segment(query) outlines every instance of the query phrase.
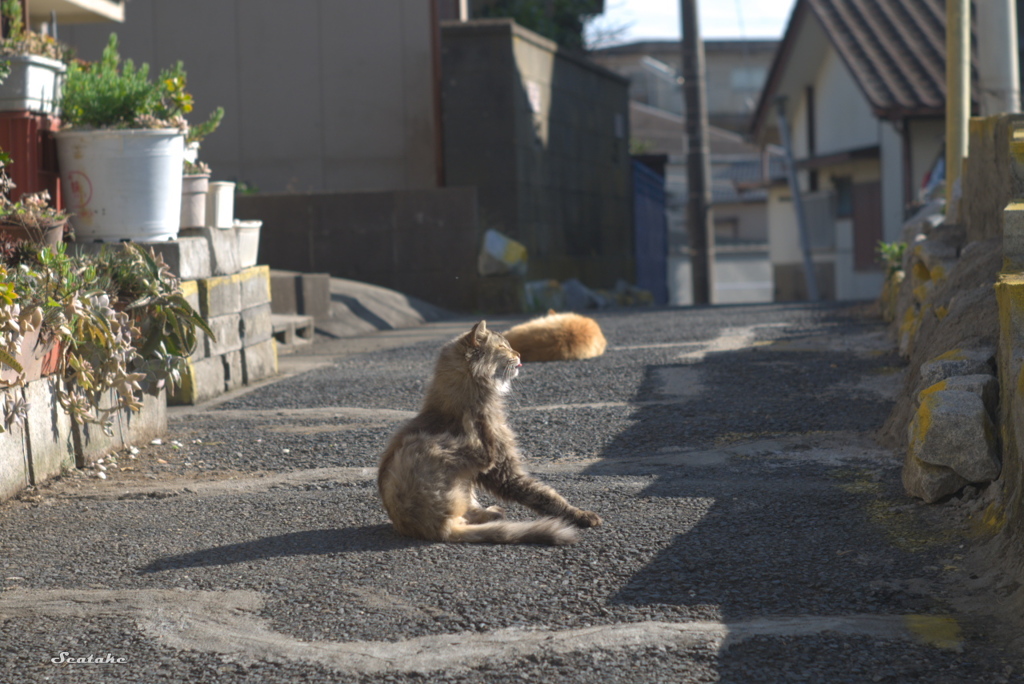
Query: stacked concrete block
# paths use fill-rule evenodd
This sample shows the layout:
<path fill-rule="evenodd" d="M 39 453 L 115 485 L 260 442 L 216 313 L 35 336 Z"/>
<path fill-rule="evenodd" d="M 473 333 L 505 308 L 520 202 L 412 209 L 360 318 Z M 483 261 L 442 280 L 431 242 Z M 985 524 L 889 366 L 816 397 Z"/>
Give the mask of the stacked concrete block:
<path fill-rule="evenodd" d="M 189 370 L 182 379 L 181 387 L 169 398 L 172 404 L 193 404 L 203 402 L 224 393 L 269 377 L 277 373 L 277 352 L 274 345 L 271 315 L 270 272 L 268 266 L 255 266 L 229 274 L 212 275 L 182 284 L 188 298 L 196 300 L 196 307 L 214 333 L 213 337 L 204 335 L 202 344 L 189 360 Z M 233 231 L 218 231 L 234 235 Z M 216 263 L 226 263 L 215 258 Z"/>

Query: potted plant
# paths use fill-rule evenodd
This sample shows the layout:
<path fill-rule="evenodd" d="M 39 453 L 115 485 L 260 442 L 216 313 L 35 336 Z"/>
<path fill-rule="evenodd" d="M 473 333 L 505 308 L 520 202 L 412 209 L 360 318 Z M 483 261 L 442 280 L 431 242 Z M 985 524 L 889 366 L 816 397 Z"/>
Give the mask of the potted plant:
<path fill-rule="evenodd" d="M 56 134 L 58 158 L 69 211 L 73 216 L 77 240 L 105 242 L 171 240 L 177 237 L 180 227 L 181 196 L 184 140 L 188 125 L 183 116 L 192 110 L 192 97 L 186 91 L 186 75 L 181 62 L 161 72 L 155 83 L 150 78 L 147 63 L 137 69 L 131 59 L 122 61 L 117 49 L 117 35 L 112 34 L 100 60 L 93 64 L 70 64 L 61 100 L 62 117 L 66 127 Z"/>
<path fill-rule="evenodd" d="M 11 161 L 10 156 L 0 150 L 0 235 L 15 241 L 28 240 L 52 247 L 63 241 L 67 224 L 67 214 L 50 206 L 50 199 L 48 191 L 44 191 L 22 195 L 16 202 L 9 199 L 14 185 L 6 172 L 6 167 Z"/>
<path fill-rule="evenodd" d="M 1 0 L 0 5 L 0 14 L 8 26 L 7 34 L 0 42 L 1 73 L 6 75 L 0 87 L 0 111 L 27 111 L 51 115 L 56 114 L 66 67 L 65 62 L 71 52 L 68 48 L 51 37 L 27 30 L 22 19 L 22 7 L 19 0 Z"/>
<path fill-rule="evenodd" d="M 207 121 L 195 126 L 190 126 L 185 141 L 185 157 L 183 173 L 182 205 L 181 212 L 181 229 L 200 228 L 206 225 L 206 215 L 207 195 L 211 172 L 208 165 L 198 160 L 198 153 L 202 140 L 218 127 L 224 116 L 223 107 L 217 107 Z"/>
<path fill-rule="evenodd" d="M 205 321 L 186 301 L 178 280 L 150 249 L 132 243 L 104 248 L 98 255 L 67 255 L 65 243 L 53 249 L 29 242 L 14 242 L 0 237 L 0 371 L 0 386 L 8 386 L 33 379 L 26 374 L 29 344 L 52 357 L 47 361 L 64 378 L 57 400 L 78 424 L 95 423 L 108 432 L 114 415 L 122 409 L 139 410 L 142 392 L 157 393 L 166 386 L 175 386 L 196 344 L 196 328 L 213 335 Z M 0 428 L 18 418 L 19 407 L 4 394 L 0 399 Z"/>

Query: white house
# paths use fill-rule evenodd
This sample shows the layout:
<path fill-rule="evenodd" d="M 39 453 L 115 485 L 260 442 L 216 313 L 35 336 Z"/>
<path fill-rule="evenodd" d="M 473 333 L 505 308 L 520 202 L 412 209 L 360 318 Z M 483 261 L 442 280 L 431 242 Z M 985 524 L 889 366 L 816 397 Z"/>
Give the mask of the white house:
<path fill-rule="evenodd" d="M 884 274 L 875 252 L 878 241 L 898 240 L 907 207 L 915 200 L 919 186 L 943 148 L 945 95 L 945 17 L 943 0 L 797 0 L 755 113 L 752 132 L 761 143 L 770 142 L 771 129 L 777 122 L 777 100 L 783 97 L 808 224 L 818 285 L 823 298 L 845 300 L 874 298 L 879 294 Z M 807 295 L 796 217 L 789 187 L 776 184 L 769 196 L 769 246 L 777 300 L 804 299 Z"/>

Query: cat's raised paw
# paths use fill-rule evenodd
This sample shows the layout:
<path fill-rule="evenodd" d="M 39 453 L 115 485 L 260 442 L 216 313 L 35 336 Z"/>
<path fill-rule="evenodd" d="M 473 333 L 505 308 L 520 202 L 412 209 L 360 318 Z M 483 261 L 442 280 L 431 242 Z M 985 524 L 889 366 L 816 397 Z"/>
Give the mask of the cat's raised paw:
<path fill-rule="evenodd" d="M 578 527 L 583 528 L 596 527 L 602 524 L 602 518 L 597 514 L 591 511 L 581 510 L 577 510 L 572 517 L 572 522 Z"/>

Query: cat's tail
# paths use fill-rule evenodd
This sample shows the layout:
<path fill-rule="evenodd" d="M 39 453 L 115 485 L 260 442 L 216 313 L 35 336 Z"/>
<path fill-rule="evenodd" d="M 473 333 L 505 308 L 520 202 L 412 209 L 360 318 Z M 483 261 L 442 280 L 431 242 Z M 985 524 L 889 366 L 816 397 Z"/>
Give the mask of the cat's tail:
<path fill-rule="evenodd" d="M 563 545 L 575 543 L 579 537 L 575 528 L 559 518 L 548 517 L 526 522 L 496 521 L 478 524 L 452 523 L 448 528 L 445 541 L 474 543 Z"/>

